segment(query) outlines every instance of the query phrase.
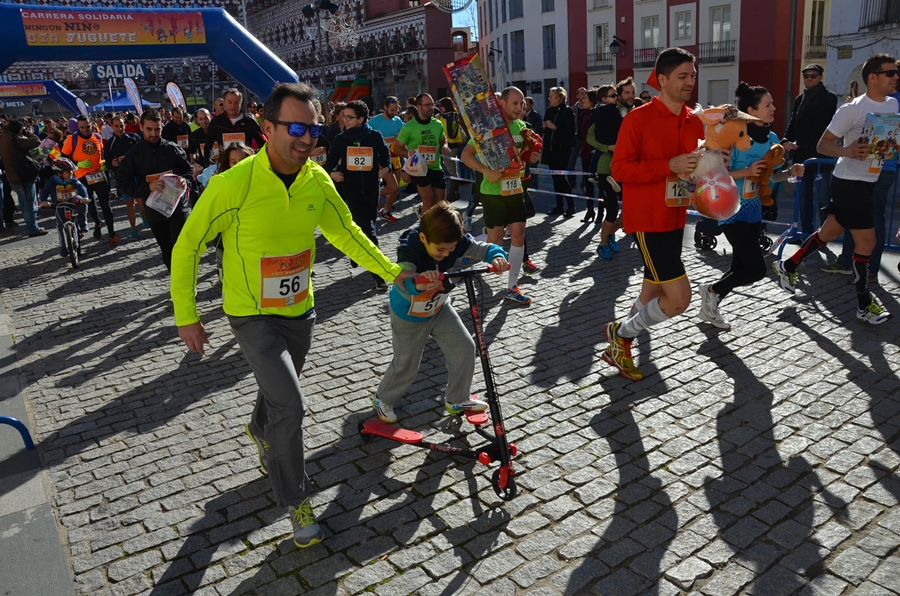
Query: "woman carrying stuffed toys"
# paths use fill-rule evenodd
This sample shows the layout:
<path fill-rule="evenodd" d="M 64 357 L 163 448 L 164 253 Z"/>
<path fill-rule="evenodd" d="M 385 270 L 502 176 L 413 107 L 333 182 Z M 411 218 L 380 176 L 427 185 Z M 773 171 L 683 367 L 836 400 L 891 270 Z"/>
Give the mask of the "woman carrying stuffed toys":
<path fill-rule="evenodd" d="M 740 209 L 734 216 L 719 223 L 725 236 L 732 247 L 732 263 L 721 279 L 713 284 L 699 285 L 699 293 L 702 303 L 699 315 L 702 320 L 722 329 L 730 329 L 730 324 L 724 320 L 719 311 L 720 302 L 736 287 L 748 286 L 762 279 L 766 273 L 764 254 L 759 243 L 762 218 L 762 205 L 759 191 L 760 185 L 786 180 L 789 175 L 802 176 L 804 171 L 803 164 L 794 164 L 790 170 L 775 171 L 769 180 L 762 179 L 771 169 L 766 157 L 774 153 L 781 154 L 778 136 L 770 130 L 775 111 L 773 99 L 766 88 L 741 82 L 735 90 L 738 109 L 760 119 L 765 124 L 759 125 L 748 121 L 747 128 L 753 143 L 749 150 L 743 151 L 736 148 L 732 150 L 730 162 L 730 173 L 735 182 L 741 198 Z M 779 147 L 770 152 L 775 144 Z"/>
<path fill-rule="evenodd" d="M 509 269 L 505 251 L 499 246 L 477 241 L 465 233 L 462 215 L 445 202 L 441 202 L 425 211 L 418 226 L 400 235 L 397 261 L 402 267 L 428 279 L 428 283 L 416 284 L 413 277 L 392 285 L 389 300 L 393 347 L 393 358 L 372 400 L 372 405 L 382 422 L 393 424 L 398 420 L 394 407 L 416 378 L 425 346 L 430 337 L 436 341 L 444 354 L 448 371 L 445 404 L 448 413 L 457 415 L 465 411 L 481 412 L 487 409 L 488 403 L 470 394 L 475 368 L 475 343 L 452 305 L 445 282 L 439 280 L 440 274 L 449 270 L 459 261 L 481 261 L 491 264 L 498 273 Z"/>

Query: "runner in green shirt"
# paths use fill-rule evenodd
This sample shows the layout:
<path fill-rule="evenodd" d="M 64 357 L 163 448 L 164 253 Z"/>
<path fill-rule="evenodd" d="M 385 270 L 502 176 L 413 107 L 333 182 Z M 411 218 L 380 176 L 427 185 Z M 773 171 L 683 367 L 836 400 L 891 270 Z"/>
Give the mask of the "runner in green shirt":
<path fill-rule="evenodd" d="M 525 255 L 525 229 L 526 213 L 522 180 L 523 170 L 511 177 L 503 177 L 501 172 L 492 170 L 478 160 L 474 138 L 463 151 L 462 158 L 463 163 L 472 169 L 483 174 L 484 178 L 480 188 L 485 222 L 488 232 L 488 243 L 502 245 L 505 227 L 509 229 L 511 241 L 508 261 L 510 265 L 508 287 L 503 294 L 505 298 L 517 304 L 530 304 L 531 298 L 523 294 L 518 285 L 518 279 Z M 525 122 L 520 119 L 524 112 L 524 95 L 518 88 L 510 86 L 503 90 L 499 102 L 517 149 L 521 150 L 522 146 L 521 130 L 526 127 Z M 533 164 L 538 162 L 540 156 L 536 151 L 529 160 Z"/>
<path fill-rule="evenodd" d="M 441 161 L 441 155 L 449 156 L 451 153 L 444 134 L 443 126 L 439 120 L 433 117 L 434 107 L 434 100 L 428 93 L 422 93 L 416 98 L 418 115 L 404 125 L 398 135 L 394 151 L 402 157 L 408 157 L 410 150 L 414 150 L 429 164 L 426 176 L 412 177 L 412 182 L 416 184 L 422 202 L 421 213 L 425 212 L 433 205 L 446 200 L 445 181 Z"/>

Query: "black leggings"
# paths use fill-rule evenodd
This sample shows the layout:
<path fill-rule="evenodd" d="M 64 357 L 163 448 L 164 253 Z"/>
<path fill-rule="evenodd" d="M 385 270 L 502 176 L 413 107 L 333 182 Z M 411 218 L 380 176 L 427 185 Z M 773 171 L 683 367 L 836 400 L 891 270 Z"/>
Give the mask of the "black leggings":
<path fill-rule="evenodd" d="M 150 221 L 150 228 L 162 253 L 163 262 L 167 270 L 171 271 L 171 263 L 172 251 L 182 228 L 185 222 L 185 217 L 179 205 L 175 210 L 170 218 L 162 221 Z"/>
<path fill-rule="evenodd" d="M 759 243 L 761 228 L 761 222 L 735 222 L 719 226 L 732 247 L 733 252 L 732 263 L 729 269 L 718 282 L 711 287 L 718 296 L 720 301 L 731 291 L 737 287 L 751 285 L 766 276 L 766 266 L 763 252 Z"/>
<path fill-rule="evenodd" d="M 101 227 L 101 222 L 96 204 L 99 202 L 107 228 L 109 236 L 112 237 L 115 233 L 113 215 L 110 204 L 110 192 L 109 185 L 105 182 L 100 182 L 92 185 L 88 184 L 86 177 L 79 179 L 85 186 L 88 191 L 89 198 L 94 198 L 88 205 L 88 211 L 94 223 L 97 228 Z"/>
<path fill-rule="evenodd" d="M 607 179 L 608 174 L 598 174 L 599 180 L 599 197 L 601 200 L 598 204 L 598 210 L 597 221 L 599 222 L 603 217 L 604 209 L 606 212 L 605 221 L 613 223 L 617 220 L 619 209 L 619 195 L 613 189 Z"/>

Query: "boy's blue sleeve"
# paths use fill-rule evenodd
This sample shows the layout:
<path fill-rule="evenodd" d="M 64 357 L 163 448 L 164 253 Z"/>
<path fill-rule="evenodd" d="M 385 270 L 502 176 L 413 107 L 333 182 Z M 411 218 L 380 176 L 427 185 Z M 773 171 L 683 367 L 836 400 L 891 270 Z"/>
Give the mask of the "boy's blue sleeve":
<path fill-rule="evenodd" d="M 484 258 L 484 262 L 490 264 L 493 260 L 493 259 L 498 257 L 507 258 L 507 253 L 502 247 L 497 245 L 491 244 L 488 249 L 486 254 Z"/>
<path fill-rule="evenodd" d="M 39 198 L 39 202 L 47 201 L 48 197 L 52 196 L 53 203 L 56 201 L 56 195 L 55 191 L 56 185 L 55 181 L 51 178 L 45 185 L 40 194 Z"/>
<path fill-rule="evenodd" d="M 84 185 L 84 184 L 77 180 L 75 182 L 77 192 L 79 197 L 86 198 L 89 196 L 88 191 Z"/>

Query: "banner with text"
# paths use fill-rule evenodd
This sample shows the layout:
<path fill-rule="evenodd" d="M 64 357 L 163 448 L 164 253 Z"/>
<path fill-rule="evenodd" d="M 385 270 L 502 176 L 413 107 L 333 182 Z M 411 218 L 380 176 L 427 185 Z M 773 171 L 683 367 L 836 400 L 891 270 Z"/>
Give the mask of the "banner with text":
<path fill-rule="evenodd" d="M 22 8 L 20 12 L 26 35 L 26 41 L 29 46 L 85 46 L 204 44 L 207 39 L 201 12 L 103 12 L 86 10 L 46 9 L 37 10 Z"/>
<path fill-rule="evenodd" d="M 0 97 L 24 97 L 43 96 L 47 95 L 47 88 L 42 84 L 4 84 L 0 84 Z"/>

